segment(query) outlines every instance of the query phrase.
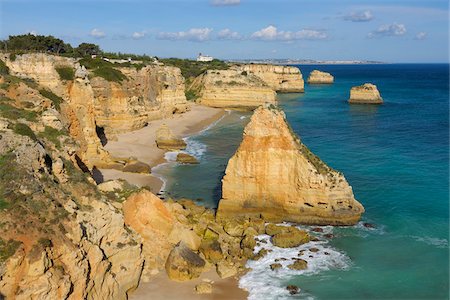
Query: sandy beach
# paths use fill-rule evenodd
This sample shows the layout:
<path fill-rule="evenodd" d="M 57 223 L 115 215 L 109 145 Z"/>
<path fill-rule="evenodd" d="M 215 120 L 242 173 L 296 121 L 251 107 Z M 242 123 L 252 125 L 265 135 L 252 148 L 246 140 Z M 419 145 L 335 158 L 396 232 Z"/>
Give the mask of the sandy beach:
<path fill-rule="evenodd" d="M 151 277 L 149 282 L 141 283 L 136 291 L 131 293 L 129 299 L 132 300 L 175 300 L 181 299 L 190 300 L 233 300 L 247 299 L 248 293 L 238 287 L 238 280 L 235 278 L 231 278 L 221 279 L 217 274 L 214 269 L 203 273 L 199 278 L 185 282 L 178 282 L 170 280 L 165 272 L 160 272 L 157 276 Z M 213 289 L 211 294 L 197 294 L 195 291 L 195 286 L 200 283 L 207 280 L 212 282 Z"/>
<path fill-rule="evenodd" d="M 113 157 L 128 158 L 133 157 L 153 167 L 165 162 L 164 155 L 166 151 L 161 149 L 157 148 L 155 141 L 157 129 L 164 123 L 171 129 L 174 134 L 184 138 L 199 132 L 218 120 L 225 114 L 224 110 L 193 104 L 192 103 L 190 111 L 182 114 L 176 114 L 169 118 L 149 122 L 148 126 L 135 131 L 125 133 L 117 135 L 117 140 L 108 142 L 105 148 Z M 101 169 L 104 181 L 121 178 L 140 187 L 147 186 L 151 191 L 155 193 L 159 192 L 164 182 L 159 178 L 150 174 L 127 173 L 112 169 Z"/>

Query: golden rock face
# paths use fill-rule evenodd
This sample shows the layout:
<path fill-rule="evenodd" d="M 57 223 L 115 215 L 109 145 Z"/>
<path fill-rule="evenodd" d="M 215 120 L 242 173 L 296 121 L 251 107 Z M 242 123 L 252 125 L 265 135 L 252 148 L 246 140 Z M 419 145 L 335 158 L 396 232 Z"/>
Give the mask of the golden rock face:
<path fill-rule="evenodd" d="M 360 86 L 356 86 L 351 88 L 350 95 L 349 103 L 364 104 L 382 104 L 383 100 L 378 90 L 376 85 L 370 83 L 366 83 Z"/>
<path fill-rule="evenodd" d="M 324 72 L 317 70 L 313 70 L 310 74 L 308 78 L 308 83 L 311 84 L 331 84 L 334 82 L 334 78 L 330 73 Z"/>
<path fill-rule="evenodd" d="M 218 218 L 235 217 L 263 216 L 266 220 L 274 222 L 287 221 L 308 224 L 350 225 L 356 223 L 364 211 L 363 206 L 355 200 L 351 187 L 342 174 L 330 168 L 311 152 L 300 141 L 292 131 L 287 123 L 283 112 L 274 107 L 259 107 L 254 113 L 249 124 L 245 128 L 242 142 L 234 156 L 230 159 L 223 179 L 222 194 L 218 209 Z"/>

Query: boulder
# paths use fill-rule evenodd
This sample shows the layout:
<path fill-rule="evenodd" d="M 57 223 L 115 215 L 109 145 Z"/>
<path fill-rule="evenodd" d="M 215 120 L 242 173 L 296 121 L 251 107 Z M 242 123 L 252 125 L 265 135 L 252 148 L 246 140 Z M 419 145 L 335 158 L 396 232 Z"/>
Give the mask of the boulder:
<path fill-rule="evenodd" d="M 212 288 L 213 288 L 211 283 L 207 282 L 203 282 L 195 286 L 195 292 L 198 294 L 211 294 L 212 292 Z"/>
<path fill-rule="evenodd" d="M 97 186 L 100 191 L 106 193 L 110 192 L 121 191 L 124 187 L 124 181 L 119 179 L 115 179 L 117 180 L 111 180 L 101 183 Z"/>
<path fill-rule="evenodd" d="M 364 85 L 352 87 L 350 93 L 350 99 L 347 101 L 352 104 L 382 104 L 383 100 L 378 90 L 376 85 L 369 83 L 365 83 Z"/>
<path fill-rule="evenodd" d="M 244 228 L 242 224 L 237 222 L 233 220 L 229 220 L 231 221 L 225 223 L 224 228 L 225 232 L 229 235 L 235 237 L 239 237 L 243 236 L 244 230 Z"/>
<path fill-rule="evenodd" d="M 324 72 L 317 70 L 313 70 L 310 74 L 308 80 L 306 81 L 310 84 L 331 84 L 334 82 L 334 78 L 330 73 Z"/>
<path fill-rule="evenodd" d="M 186 144 L 185 141 L 178 137 L 173 134 L 169 127 L 165 124 L 162 124 L 156 133 L 156 143 L 158 148 L 172 151 L 177 150 L 182 150 L 186 148 Z"/>
<path fill-rule="evenodd" d="M 205 257 L 208 261 L 215 264 L 216 263 L 223 259 L 223 255 L 222 250 L 220 244 L 217 240 L 204 240 L 206 239 L 202 240 L 200 245 L 199 250 Z"/>
<path fill-rule="evenodd" d="M 205 262 L 198 254 L 194 252 L 188 247 L 183 243 L 179 243 L 173 248 L 168 257 L 165 266 L 166 271 L 168 276 L 171 280 L 180 281 L 185 281 L 197 278 L 200 276 L 205 267 Z"/>
<path fill-rule="evenodd" d="M 184 153 L 180 152 L 182 153 L 178 153 L 176 159 L 177 162 L 185 164 L 198 164 L 199 162 L 195 157 L 186 153 Z"/>
<path fill-rule="evenodd" d="M 291 248 L 296 247 L 302 244 L 309 242 L 310 238 L 307 232 L 306 231 L 298 230 L 299 229 L 284 233 L 279 233 L 277 234 L 272 237 L 272 243 L 276 246 L 282 248 Z"/>
<path fill-rule="evenodd" d="M 218 263 L 217 264 L 216 269 L 217 273 L 222 279 L 231 277 L 236 275 L 238 271 L 238 268 L 232 263 L 225 260 L 223 260 Z"/>
<path fill-rule="evenodd" d="M 122 170 L 123 172 L 136 173 L 142 173 L 146 174 L 151 173 L 151 168 L 148 164 L 138 161 L 133 160 L 126 163 Z"/>
<path fill-rule="evenodd" d="M 287 226 L 283 226 L 270 223 L 266 225 L 265 230 L 266 234 L 272 236 L 273 236 L 279 233 L 286 233 L 294 230 L 291 228 L 295 228 L 296 227 Z"/>
<path fill-rule="evenodd" d="M 296 259 L 294 263 L 290 265 L 288 265 L 288 268 L 292 270 L 303 270 L 307 269 L 307 261 L 306 261 L 302 259 Z"/>

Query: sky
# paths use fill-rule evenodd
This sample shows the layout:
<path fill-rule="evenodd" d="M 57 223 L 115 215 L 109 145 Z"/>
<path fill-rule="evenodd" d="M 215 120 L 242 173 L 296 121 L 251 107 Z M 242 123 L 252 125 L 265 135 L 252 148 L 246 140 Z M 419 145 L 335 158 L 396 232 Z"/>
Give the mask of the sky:
<path fill-rule="evenodd" d="M 278 58 L 328 60 L 371 60 L 387 62 L 449 62 L 449 0 L 333 0 L 157 0 L 153 1 L 135 0 L 52 0 L 0 0 L 0 38 L 4 39 L 11 35 L 28 33 L 56 36 L 75 46 L 83 42 L 97 43 L 105 51 L 155 55 L 159 57 L 195 58 L 199 52 L 221 59 L 251 59 Z"/>

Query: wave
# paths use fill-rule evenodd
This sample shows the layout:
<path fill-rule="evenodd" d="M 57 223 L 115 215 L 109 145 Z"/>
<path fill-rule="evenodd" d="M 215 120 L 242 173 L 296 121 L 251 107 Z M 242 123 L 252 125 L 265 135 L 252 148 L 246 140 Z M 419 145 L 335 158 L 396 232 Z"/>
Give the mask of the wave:
<path fill-rule="evenodd" d="M 254 253 L 258 253 L 262 249 L 269 250 L 269 253 L 257 261 L 249 260 L 246 266 L 251 269 L 247 274 L 240 278 L 239 286 L 249 292 L 249 299 L 291 299 L 292 297 L 287 290 L 285 282 L 299 275 L 308 276 L 332 269 L 348 269 L 351 265 L 351 261 L 348 256 L 332 247 L 327 240 L 323 239 L 319 241 L 312 241 L 294 248 L 280 248 L 273 245 L 270 240 L 270 236 L 266 235 L 259 235 L 257 245 L 254 250 Z M 287 267 L 294 262 L 297 257 L 307 261 L 308 265 L 307 270 L 291 270 Z M 333 232 L 333 226 L 321 226 L 323 232 L 319 233 L 314 232 L 314 235 L 319 237 Z M 270 265 L 274 263 L 279 263 L 283 266 L 277 270 L 271 271 Z M 306 293 L 300 292 L 304 297 Z M 299 228 L 306 229 L 300 225 Z"/>
<path fill-rule="evenodd" d="M 432 246 L 436 246 L 438 248 L 448 248 L 449 244 L 448 240 L 434 237 L 424 236 L 426 237 L 416 236 L 409 236 L 412 238 L 417 241 L 426 243 L 427 244 Z"/>

